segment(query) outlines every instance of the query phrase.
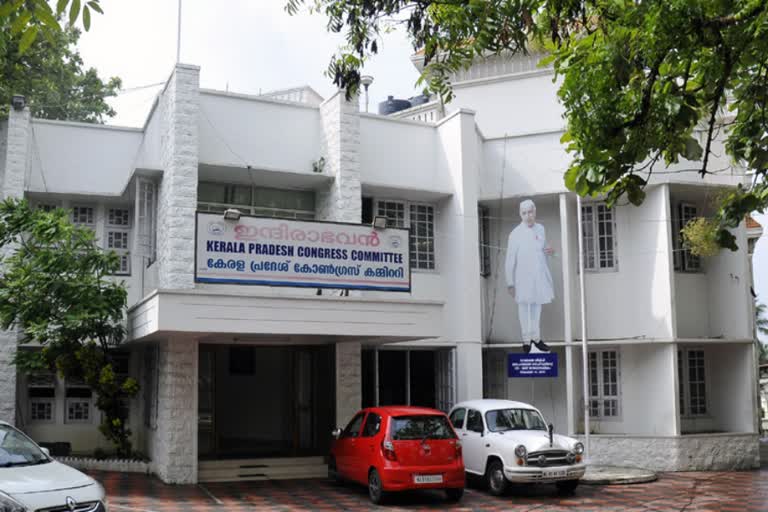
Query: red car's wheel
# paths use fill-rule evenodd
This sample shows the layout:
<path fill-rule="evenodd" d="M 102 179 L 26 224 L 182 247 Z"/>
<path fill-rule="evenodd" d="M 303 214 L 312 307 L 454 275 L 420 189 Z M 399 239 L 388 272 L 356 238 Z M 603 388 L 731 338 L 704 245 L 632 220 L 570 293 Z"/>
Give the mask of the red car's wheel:
<path fill-rule="evenodd" d="M 335 457 L 331 457 L 328 464 L 328 477 L 332 482 L 337 483 L 341 483 L 342 480 L 338 472 Z"/>
<path fill-rule="evenodd" d="M 368 486 L 369 496 L 372 503 L 376 504 L 380 504 L 384 501 L 385 493 L 383 489 L 383 485 L 379 474 L 375 468 L 370 470 L 369 475 L 368 482 Z"/>

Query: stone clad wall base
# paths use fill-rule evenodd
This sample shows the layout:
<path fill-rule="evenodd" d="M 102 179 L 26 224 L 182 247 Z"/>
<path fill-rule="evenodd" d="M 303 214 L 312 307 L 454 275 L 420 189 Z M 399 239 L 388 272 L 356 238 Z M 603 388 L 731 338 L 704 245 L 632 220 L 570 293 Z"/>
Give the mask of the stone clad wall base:
<path fill-rule="evenodd" d="M 336 343 L 335 355 L 336 369 L 336 426 L 343 429 L 361 407 L 362 400 L 361 395 L 361 344 L 354 342 Z"/>
<path fill-rule="evenodd" d="M 675 437 L 618 436 L 603 435 L 590 436 L 590 450 L 589 463 L 599 465 L 613 465 L 642 468 L 657 471 L 725 471 L 754 469 L 760 466 L 758 434 L 698 434 L 694 435 Z M 578 436 L 582 441 L 584 436 Z"/>
<path fill-rule="evenodd" d="M 16 351 L 17 343 L 17 336 L 15 331 L 0 331 L 0 419 L 15 425 L 17 421 L 16 414 L 16 379 L 17 375 L 16 368 L 13 364 L 13 359 Z"/>
<path fill-rule="evenodd" d="M 152 469 L 163 482 L 175 484 L 187 484 L 196 483 L 197 479 L 196 442 L 196 428 L 197 414 L 195 404 L 196 388 L 197 344 L 190 340 L 171 339 L 160 343 L 159 362 L 158 405 L 157 428 L 150 436 L 150 456 L 152 460 Z"/>

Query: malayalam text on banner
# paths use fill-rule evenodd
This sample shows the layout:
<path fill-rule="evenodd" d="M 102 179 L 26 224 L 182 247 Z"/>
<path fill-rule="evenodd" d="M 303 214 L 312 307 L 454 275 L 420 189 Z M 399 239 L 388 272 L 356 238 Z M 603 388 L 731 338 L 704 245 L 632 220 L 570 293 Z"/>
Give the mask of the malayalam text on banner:
<path fill-rule="evenodd" d="M 224 220 L 221 214 L 197 212 L 196 253 L 196 282 L 327 288 L 361 289 L 410 292 L 409 233 L 406 229 L 374 229 L 369 225 L 344 224 L 243 216 L 237 221 Z"/>

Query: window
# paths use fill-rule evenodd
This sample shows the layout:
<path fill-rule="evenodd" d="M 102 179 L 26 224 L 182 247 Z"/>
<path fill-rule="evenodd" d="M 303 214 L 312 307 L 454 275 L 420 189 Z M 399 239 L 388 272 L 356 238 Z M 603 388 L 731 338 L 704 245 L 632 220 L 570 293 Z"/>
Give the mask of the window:
<path fill-rule="evenodd" d="M 90 423 L 91 419 L 91 403 L 93 394 L 90 388 L 82 381 L 70 379 L 66 382 L 65 405 L 65 419 L 66 423 Z"/>
<path fill-rule="evenodd" d="M 35 209 L 37 209 L 42 210 L 46 212 L 50 212 L 54 210 L 59 207 L 59 205 L 53 202 L 48 201 L 46 202 L 37 202 L 35 205 Z"/>
<path fill-rule="evenodd" d="M 585 269 L 594 271 L 607 270 L 613 270 L 617 268 L 614 213 L 604 202 L 582 205 L 583 248 Z"/>
<path fill-rule="evenodd" d="M 479 224 L 478 228 L 479 242 L 479 251 L 480 273 L 483 277 L 490 275 L 491 271 L 490 254 L 490 224 L 489 209 L 486 207 L 478 206 L 478 220 Z"/>
<path fill-rule="evenodd" d="M 29 400 L 29 417 L 31 422 L 54 422 L 56 381 L 54 373 L 45 372 L 47 373 L 38 373 L 29 375 L 27 379 L 27 384 Z"/>
<path fill-rule="evenodd" d="M 73 206 L 72 211 L 72 222 L 75 224 L 89 226 L 95 226 L 95 219 L 94 208 L 90 206 Z"/>
<path fill-rule="evenodd" d="M 121 385 L 130 375 L 130 353 L 126 352 L 112 352 L 112 365 L 116 380 Z M 130 399 L 126 398 L 122 398 L 120 406 L 120 413 L 119 417 L 127 424 L 129 423 L 130 413 Z"/>
<path fill-rule="evenodd" d="M 376 215 L 387 217 L 390 227 L 403 228 L 410 228 L 410 259 L 412 268 L 431 270 L 435 269 L 434 224 L 434 208 L 431 204 L 409 203 L 399 201 L 379 200 L 376 207 Z"/>
<path fill-rule="evenodd" d="M 130 218 L 130 212 L 128 208 L 107 208 L 106 238 L 106 249 L 114 251 L 120 259 L 120 265 L 117 274 L 122 275 L 130 275 L 130 229 L 131 225 Z"/>
<path fill-rule="evenodd" d="M 678 380 L 680 412 L 681 416 L 701 416 L 707 414 L 707 405 L 705 371 L 705 355 L 703 350 L 699 349 L 682 349 L 678 351 Z"/>
<path fill-rule="evenodd" d="M 137 196 L 136 201 L 138 229 L 137 240 L 137 249 L 141 257 L 147 259 L 150 263 L 154 261 L 156 257 L 156 197 L 156 184 L 148 179 L 139 177 L 136 184 L 137 188 Z"/>
<path fill-rule="evenodd" d="M 416 440 L 437 439 L 455 439 L 456 437 L 445 416 L 431 415 L 414 415 L 412 416 L 400 416 L 392 418 L 390 432 L 393 440 Z"/>
<path fill-rule="evenodd" d="M 153 429 L 157 427 L 158 393 L 158 348 L 155 344 L 144 349 L 143 365 L 144 377 L 143 381 L 144 419 L 145 426 Z"/>
<path fill-rule="evenodd" d="M 374 413 L 369 413 L 366 419 L 365 424 L 363 428 L 362 437 L 372 437 L 376 435 L 380 431 L 381 421 L 381 417 Z"/>
<path fill-rule="evenodd" d="M 351 437 L 355 438 L 358 437 L 361 425 L 362 425 L 364 414 L 360 413 L 354 417 L 347 426 L 342 433 L 341 438 L 347 438 Z"/>
<path fill-rule="evenodd" d="M 674 267 L 676 271 L 685 272 L 696 272 L 701 271 L 701 258 L 692 254 L 689 250 L 684 247 L 682 233 L 682 229 L 691 221 L 698 217 L 697 205 L 682 203 L 677 204 L 677 218 L 673 220 L 674 246 Z"/>
<path fill-rule="evenodd" d="M 466 430 L 482 433 L 484 430 L 481 412 L 475 410 L 469 409 L 467 419 Z"/>
<path fill-rule="evenodd" d="M 589 372 L 590 416 L 597 418 L 607 418 L 618 417 L 620 413 L 619 404 L 619 352 L 614 350 L 589 351 Z"/>
<path fill-rule="evenodd" d="M 229 208 L 235 208 L 246 214 L 270 217 L 303 220 L 315 220 L 315 196 L 314 191 L 290 190 L 208 182 L 201 182 L 198 187 L 198 210 L 209 212 L 222 212 Z"/>
<path fill-rule="evenodd" d="M 460 408 L 452 412 L 449 418 L 451 422 L 455 429 L 463 429 L 464 421 L 466 413 L 466 409 Z"/>

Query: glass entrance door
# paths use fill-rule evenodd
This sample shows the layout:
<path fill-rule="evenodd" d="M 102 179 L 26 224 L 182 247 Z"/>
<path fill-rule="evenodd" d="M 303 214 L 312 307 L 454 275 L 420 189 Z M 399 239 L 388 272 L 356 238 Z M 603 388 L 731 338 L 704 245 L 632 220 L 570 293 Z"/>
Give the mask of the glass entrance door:
<path fill-rule="evenodd" d="M 201 345 L 199 351 L 198 386 L 198 448 L 200 457 L 207 457 L 215 454 L 215 413 L 214 409 L 215 399 L 215 350 L 210 346 Z"/>
<path fill-rule="evenodd" d="M 199 409 L 199 451 L 202 458 L 246 458 L 323 455 L 328 451 L 335 414 L 334 362 L 332 346 L 298 346 L 206 345 L 200 349 Z"/>

